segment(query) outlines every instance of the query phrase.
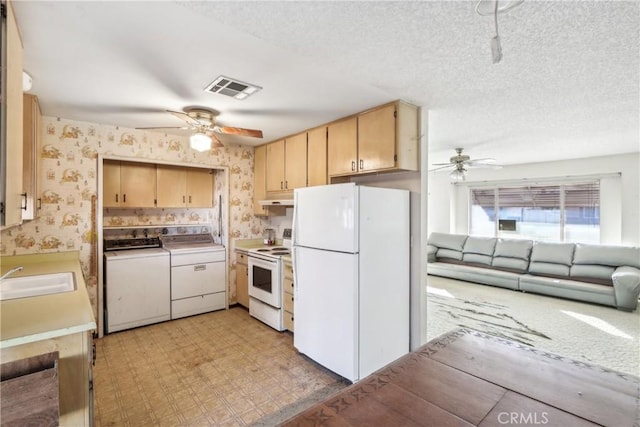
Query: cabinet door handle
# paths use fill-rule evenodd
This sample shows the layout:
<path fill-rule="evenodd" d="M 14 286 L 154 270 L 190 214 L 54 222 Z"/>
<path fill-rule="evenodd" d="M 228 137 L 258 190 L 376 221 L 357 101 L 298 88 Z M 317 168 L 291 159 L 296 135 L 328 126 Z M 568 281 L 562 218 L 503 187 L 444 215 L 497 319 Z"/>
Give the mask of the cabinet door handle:
<path fill-rule="evenodd" d="M 118 200 L 119 198 L 117 192 L 115 195 L 115 201 L 116 203 L 120 201 Z"/>
<path fill-rule="evenodd" d="M 123 203 L 126 203 L 126 194 L 123 194 Z"/>
<path fill-rule="evenodd" d="M 182 197 L 182 203 L 185 203 L 186 201 L 186 199 L 184 195 Z"/>
<path fill-rule="evenodd" d="M 284 189 L 283 182 L 282 180 L 281 182 L 281 187 L 280 185 L 281 189 Z"/>
<path fill-rule="evenodd" d="M 39 211 L 42 207 L 42 199 L 40 198 L 37 199 L 38 205 L 37 203 L 37 208 Z"/>
<path fill-rule="evenodd" d="M 355 161 L 352 161 L 351 164 L 351 170 L 353 171 L 357 170 L 355 168 Z"/>
<path fill-rule="evenodd" d="M 20 194 L 23 199 L 24 203 L 24 205 L 21 205 L 21 209 L 26 211 L 27 209 L 27 193 L 25 192 Z"/>
<path fill-rule="evenodd" d="M 192 196 L 189 196 L 188 199 L 189 204 L 193 203 L 192 202 Z"/>
<path fill-rule="evenodd" d="M 361 170 L 364 169 L 364 166 L 362 158 L 360 161 L 360 168 Z"/>
<path fill-rule="evenodd" d="M 206 270 L 206 265 L 202 264 L 200 265 L 195 265 L 194 267 L 194 271 L 202 271 Z"/>
<path fill-rule="evenodd" d="M 288 189 L 288 181 L 285 181 L 285 189 Z"/>

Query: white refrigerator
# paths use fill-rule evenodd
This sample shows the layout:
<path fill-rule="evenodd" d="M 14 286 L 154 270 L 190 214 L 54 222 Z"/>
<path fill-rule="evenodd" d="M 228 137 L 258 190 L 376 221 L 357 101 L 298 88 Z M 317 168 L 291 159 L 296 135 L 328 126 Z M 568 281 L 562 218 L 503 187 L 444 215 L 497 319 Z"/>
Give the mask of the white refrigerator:
<path fill-rule="evenodd" d="M 409 351 L 410 240 L 410 220 L 409 191 L 364 186 L 348 183 L 295 189 L 294 194 L 293 239 L 295 332 L 294 345 L 296 349 L 321 365 L 349 380 L 355 382 L 381 368 Z"/>

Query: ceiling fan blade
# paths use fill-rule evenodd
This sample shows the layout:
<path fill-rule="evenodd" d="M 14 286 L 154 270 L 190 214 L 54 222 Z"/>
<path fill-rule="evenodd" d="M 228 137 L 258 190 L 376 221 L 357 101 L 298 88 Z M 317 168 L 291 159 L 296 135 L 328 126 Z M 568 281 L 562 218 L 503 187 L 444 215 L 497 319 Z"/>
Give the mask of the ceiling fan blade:
<path fill-rule="evenodd" d="M 447 163 L 433 163 L 432 166 L 447 166 L 451 165 L 452 166 L 456 164 L 454 163 L 449 162 Z"/>
<path fill-rule="evenodd" d="M 480 168 L 495 169 L 499 169 L 503 167 L 502 165 L 485 163 L 476 163 L 472 164 L 467 164 L 466 166 L 470 168 Z"/>
<path fill-rule="evenodd" d="M 158 130 L 179 129 L 189 129 L 189 127 L 137 127 L 134 129 L 143 130 Z"/>
<path fill-rule="evenodd" d="M 168 110 L 165 110 L 169 113 L 188 123 L 189 124 L 197 126 L 202 124 L 201 123 L 187 114 L 186 113 Z"/>
<path fill-rule="evenodd" d="M 215 134 L 214 132 L 210 131 L 209 130 L 206 134 L 211 137 L 213 142 L 212 147 L 213 148 L 222 148 L 225 146 Z"/>
<path fill-rule="evenodd" d="M 214 131 L 219 133 L 226 134 L 244 136 L 254 137 L 259 138 L 263 138 L 263 134 L 261 130 L 257 130 L 241 128 L 224 126 L 215 126 L 213 129 Z"/>
<path fill-rule="evenodd" d="M 492 158 L 483 158 L 479 159 L 475 159 L 467 161 L 464 162 L 467 164 L 495 164 L 496 160 Z"/>
<path fill-rule="evenodd" d="M 451 164 L 445 164 L 447 165 L 437 167 L 429 170 L 427 171 L 431 172 L 447 168 L 451 167 L 455 167 L 457 165 Z M 438 164 L 433 164 L 436 165 Z"/>

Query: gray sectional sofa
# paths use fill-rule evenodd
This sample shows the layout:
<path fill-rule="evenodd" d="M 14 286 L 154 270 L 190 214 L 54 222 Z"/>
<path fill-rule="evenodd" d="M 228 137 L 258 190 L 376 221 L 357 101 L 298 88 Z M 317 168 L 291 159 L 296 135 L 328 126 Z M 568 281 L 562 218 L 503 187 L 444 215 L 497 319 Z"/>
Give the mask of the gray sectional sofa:
<path fill-rule="evenodd" d="M 612 306 L 625 311 L 636 310 L 640 293 L 640 247 L 594 245 L 577 243 L 551 243 L 526 240 L 482 237 L 434 232 L 429 235 L 427 273 L 432 275 L 489 285 Z"/>

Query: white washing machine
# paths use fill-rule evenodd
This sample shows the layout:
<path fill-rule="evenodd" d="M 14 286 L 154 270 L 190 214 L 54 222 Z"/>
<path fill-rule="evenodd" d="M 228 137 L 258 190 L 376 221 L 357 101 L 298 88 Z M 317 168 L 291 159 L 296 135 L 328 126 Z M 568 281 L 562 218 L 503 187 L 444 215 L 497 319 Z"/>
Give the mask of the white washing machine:
<path fill-rule="evenodd" d="M 105 321 L 107 333 L 123 330 L 168 320 L 171 318 L 170 277 L 170 255 L 168 251 L 160 248 L 115 250 L 104 253 L 105 265 Z"/>

